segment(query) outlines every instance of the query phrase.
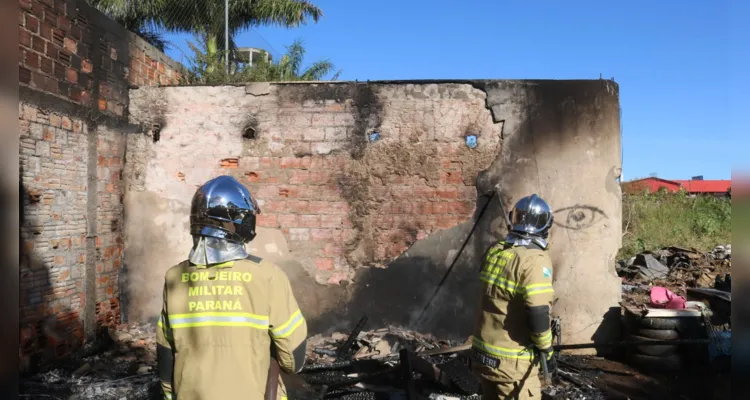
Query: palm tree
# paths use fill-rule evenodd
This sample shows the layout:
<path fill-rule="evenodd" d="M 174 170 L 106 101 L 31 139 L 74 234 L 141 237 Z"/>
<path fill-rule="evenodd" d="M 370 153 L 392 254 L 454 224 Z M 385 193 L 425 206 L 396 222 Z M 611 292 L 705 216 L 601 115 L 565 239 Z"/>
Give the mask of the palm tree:
<path fill-rule="evenodd" d="M 205 38 L 208 56 L 218 58 L 220 46 L 225 41 L 225 0 L 89 0 L 92 5 L 120 23 L 126 28 L 140 35 L 157 47 L 163 48 L 166 44 L 155 32 L 159 30 L 178 33 L 196 33 Z M 243 30 L 262 25 L 276 25 L 292 28 L 305 23 L 311 18 L 315 23 L 324 15 L 319 8 L 307 0 L 229 0 L 229 33 L 230 49 L 236 49 L 232 38 Z"/>
<path fill-rule="evenodd" d="M 205 36 L 197 35 L 197 43 L 187 42 L 194 55 L 190 58 L 190 68 L 184 79 L 183 84 L 218 84 L 256 82 L 291 81 L 317 81 L 322 80 L 334 71 L 335 65 L 329 60 L 316 61 L 307 68 L 302 68 L 305 51 L 303 42 L 299 39 L 289 46 L 286 46 L 287 51 L 277 63 L 269 62 L 264 59 L 252 66 L 246 66 L 234 60 L 232 61 L 229 75 L 224 68 L 219 67 L 220 59 L 209 55 L 209 42 Z M 341 73 L 340 69 L 328 80 L 337 80 Z"/>
<path fill-rule="evenodd" d="M 301 40 L 297 39 L 290 45 L 286 47 L 287 51 L 276 64 L 263 61 L 253 68 L 256 72 L 255 81 L 317 81 L 322 80 L 334 70 L 335 66 L 330 60 L 324 60 L 315 62 L 307 68 L 303 70 L 302 65 L 306 51 Z M 329 80 L 337 80 L 341 73 L 339 69 Z"/>

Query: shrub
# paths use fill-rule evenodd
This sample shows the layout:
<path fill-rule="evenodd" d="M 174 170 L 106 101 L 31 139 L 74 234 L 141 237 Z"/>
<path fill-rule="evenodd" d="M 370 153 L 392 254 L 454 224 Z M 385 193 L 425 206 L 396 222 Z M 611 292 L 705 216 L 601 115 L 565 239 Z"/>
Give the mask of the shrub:
<path fill-rule="evenodd" d="M 656 193 L 623 194 L 623 245 L 617 258 L 627 258 L 646 250 L 653 250 L 668 246 L 692 247 L 702 251 L 707 251 L 720 244 L 727 244 L 731 242 L 731 201 L 727 198 L 719 198 L 711 196 L 700 196 L 690 197 L 684 193 L 669 193 L 663 190 Z"/>

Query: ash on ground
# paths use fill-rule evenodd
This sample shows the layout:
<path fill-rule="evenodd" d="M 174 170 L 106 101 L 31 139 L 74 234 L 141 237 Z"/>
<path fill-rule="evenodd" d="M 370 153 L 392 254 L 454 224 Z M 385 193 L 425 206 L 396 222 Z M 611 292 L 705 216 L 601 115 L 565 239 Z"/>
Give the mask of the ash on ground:
<path fill-rule="evenodd" d="M 47 366 L 44 370 L 21 377 L 20 386 L 21 398 L 83 400 L 92 399 L 137 400 L 159 398 L 159 382 L 156 376 L 155 329 L 154 324 L 132 324 L 119 326 L 117 330 L 102 331 L 94 343 L 85 345 L 78 353 Z"/>
<path fill-rule="evenodd" d="M 337 333 L 327 336 L 316 335 L 308 338 L 308 361 L 299 375 L 281 375 L 291 399 L 406 399 L 410 390 L 416 398 L 436 400 L 479 399 L 479 383 L 470 368 L 471 351 L 452 350 L 467 342 L 440 339 L 398 327 L 390 326 L 372 331 L 357 329 L 350 333 Z M 106 400 L 159 399 L 160 391 L 156 370 L 155 342 L 155 326 L 151 324 L 122 325 L 101 336 L 96 344 L 87 346 L 77 355 L 41 371 L 22 378 L 21 387 L 22 398 L 45 399 Z M 647 376 L 621 363 L 600 358 L 557 354 L 553 363 L 552 384 L 544 388 L 543 398 L 556 400 L 649 399 L 656 395 L 665 399 L 719 399 L 699 390 L 710 380 L 705 374 L 681 379 Z M 410 374 L 405 374 L 402 362 L 407 359 Z M 724 383 L 713 383 L 710 387 L 720 387 Z"/>

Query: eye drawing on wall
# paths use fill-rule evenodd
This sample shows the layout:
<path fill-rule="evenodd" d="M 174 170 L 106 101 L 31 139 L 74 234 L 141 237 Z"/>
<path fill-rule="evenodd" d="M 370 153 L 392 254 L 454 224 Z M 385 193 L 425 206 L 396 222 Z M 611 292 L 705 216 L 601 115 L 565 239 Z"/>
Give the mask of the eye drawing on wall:
<path fill-rule="evenodd" d="M 581 230 L 589 228 L 600 221 L 602 219 L 608 219 L 607 215 L 600 209 L 594 206 L 584 205 L 575 205 L 573 206 L 567 207 L 554 211 L 554 224 L 567 229 L 577 230 Z"/>

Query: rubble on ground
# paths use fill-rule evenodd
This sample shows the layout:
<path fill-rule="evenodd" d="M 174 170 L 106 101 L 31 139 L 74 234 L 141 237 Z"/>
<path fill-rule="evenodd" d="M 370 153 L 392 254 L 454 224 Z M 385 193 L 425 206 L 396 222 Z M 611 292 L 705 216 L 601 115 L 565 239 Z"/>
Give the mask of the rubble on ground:
<path fill-rule="evenodd" d="M 138 324 L 122 325 L 116 328 L 101 332 L 96 342 L 86 345 L 75 355 L 53 365 L 46 370 L 21 379 L 20 390 L 23 398 L 83 400 L 117 400 L 126 399 L 131 400 L 152 399 L 159 394 L 159 384 L 156 376 L 155 331 L 154 324 Z"/>
<path fill-rule="evenodd" d="M 620 261 L 616 267 L 617 273 L 623 280 L 623 300 L 625 304 L 636 306 L 646 305 L 650 303 L 650 291 L 652 287 L 657 286 L 665 287 L 679 296 L 687 296 L 687 288 L 713 288 L 729 291 L 731 286 L 731 245 L 718 246 L 710 252 L 701 252 L 694 249 L 689 249 L 673 246 L 650 252 L 643 252 L 625 261 Z"/>
<path fill-rule="evenodd" d="M 455 347 L 462 345 L 467 341 L 445 340 L 396 326 L 388 326 L 379 329 L 369 330 L 356 329 L 351 341 L 349 332 L 313 336 L 308 339 L 308 361 L 299 376 L 282 375 L 291 399 L 404 399 L 408 387 L 423 398 L 438 400 L 459 399 L 480 399 L 478 382 L 469 368 L 470 351 L 455 351 Z M 159 387 L 155 369 L 155 326 L 151 324 L 120 325 L 99 340 L 96 345 L 88 345 L 80 354 L 46 371 L 21 378 L 22 398 L 91 400 L 96 399 L 158 399 Z M 655 379 L 644 376 L 628 366 L 596 357 L 558 354 L 555 358 L 552 383 L 543 390 L 545 399 L 566 400 L 593 400 L 615 398 L 644 398 L 630 392 L 624 397 L 621 392 L 630 385 L 637 387 L 644 382 L 661 387 L 666 392 L 671 390 Z M 406 359 L 409 367 L 408 381 L 401 361 Z"/>
<path fill-rule="evenodd" d="M 468 341 L 445 340 L 400 327 L 388 326 L 365 330 L 367 319 L 363 318 L 352 331 L 312 336 L 307 341 L 308 359 L 302 372 L 297 376 L 282 375 L 291 399 L 356 399 L 409 398 L 408 393 L 435 400 L 462 399 L 479 399 L 479 385 L 470 368 L 471 350 L 455 350 Z M 103 332 L 95 343 L 86 346 L 77 354 L 42 371 L 23 377 L 21 381 L 21 394 L 25 398 L 87 400 L 100 399 L 145 399 L 158 398 L 160 388 L 156 374 L 155 337 L 155 324 L 128 324 Z M 643 311 L 651 302 L 650 292 L 653 287 L 664 287 L 668 296 L 691 296 L 715 310 L 716 315 L 728 320 L 731 300 L 731 245 L 726 245 L 707 253 L 676 247 L 641 254 L 617 265 L 617 270 L 623 281 L 623 306 Z M 552 382 L 543 390 L 545 399 L 590 400 L 613 398 L 648 398 L 653 391 L 664 390 L 666 394 L 673 390 L 621 363 L 600 358 L 557 354 Z M 714 329 L 714 336 L 731 337 L 731 332 Z M 645 392 L 638 394 L 638 387 Z"/>

